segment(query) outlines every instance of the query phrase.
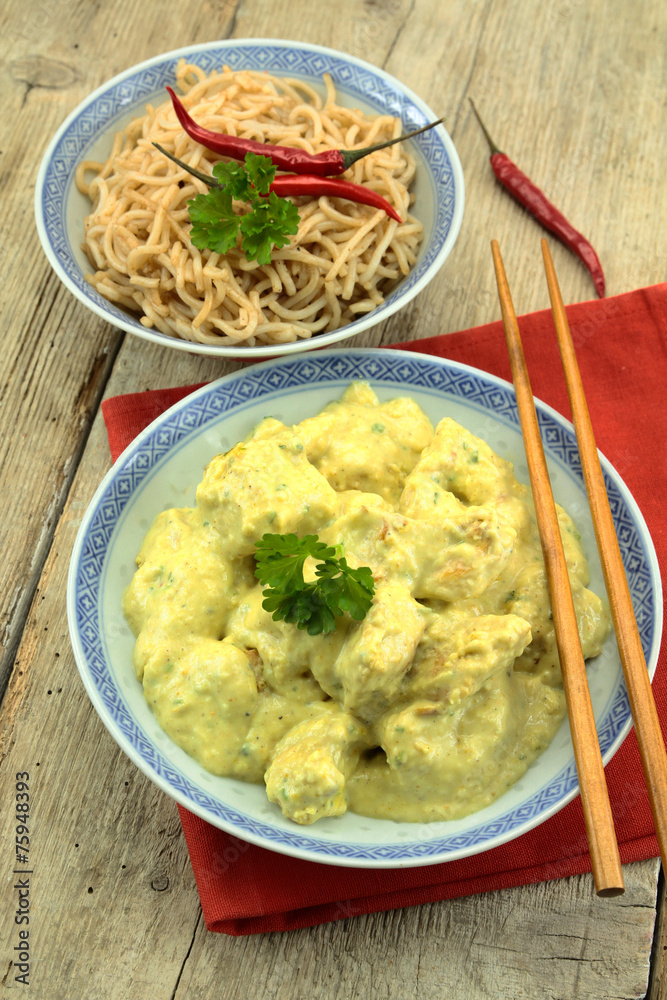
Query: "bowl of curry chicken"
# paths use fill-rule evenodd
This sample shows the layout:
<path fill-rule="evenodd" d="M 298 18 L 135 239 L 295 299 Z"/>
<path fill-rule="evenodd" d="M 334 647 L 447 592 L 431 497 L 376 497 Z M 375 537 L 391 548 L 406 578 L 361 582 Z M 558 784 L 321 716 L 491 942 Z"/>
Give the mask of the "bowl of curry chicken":
<path fill-rule="evenodd" d="M 578 791 L 546 579 L 512 388 L 501 380 L 453 362 L 389 350 L 361 350 L 282 359 L 233 374 L 202 388 L 162 415 L 128 447 L 100 487 L 83 522 L 72 560 L 69 588 L 70 627 L 77 661 L 92 702 L 123 749 L 161 788 L 193 812 L 246 840 L 289 854 L 329 863 L 384 867 L 431 863 L 478 852 L 519 835 L 562 808 Z M 561 531 L 603 755 L 607 761 L 629 730 L 630 716 L 570 425 L 540 403 Z M 655 555 L 640 513 L 618 475 L 606 467 L 623 538 L 642 554 L 629 579 L 634 598 L 643 604 L 659 591 Z M 640 617 L 647 661 L 656 669 L 659 603 L 653 598 L 651 615 Z"/>

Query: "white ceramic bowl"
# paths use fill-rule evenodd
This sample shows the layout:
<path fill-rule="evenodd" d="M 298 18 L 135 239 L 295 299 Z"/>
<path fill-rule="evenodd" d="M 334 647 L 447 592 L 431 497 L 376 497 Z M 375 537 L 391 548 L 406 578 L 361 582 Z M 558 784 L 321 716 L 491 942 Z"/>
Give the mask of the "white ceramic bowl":
<path fill-rule="evenodd" d="M 211 775 L 166 737 L 149 709 L 131 663 L 134 639 L 121 613 L 121 595 L 133 575 L 135 555 L 152 520 L 165 507 L 194 505 L 195 489 L 210 458 L 242 438 L 268 413 L 290 424 L 316 413 L 355 379 L 366 379 L 382 399 L 411 394 L 434 422 L 448 414 L 491 444 L 500 455 L 514 462 L 518 478 L 527 483 L 527 470 L 512 387 L 500 379 L 454 362 L 392 350 L 347 350 L 304 355 L 253 366 L 207 385 L 165 412 L 128 447 L 99 486 L 80 527 L 71 562 L 68 586 L 68 615 L 74 652 L 87 691 L 104 724 L 128 756 L 165 792 L 212 824 L 269 849 L 315 861 L 361 867 L 397 867 L 436 863 L 484 851 L 522 834 L 554 814 L 579 792 L 567 719 L 545 753 L 509 791 L 484 810 L 457 821 L 420 824 L 375 820 L 349 813 L 302 828 L 290 822 L 267 800 L 264 787 Z M 651 677 L 655 671 L 661 632 L 661 584 L 655 553 L 642 516 L 617 472 L 603 459 L 603 468 Z M 572 426 L 548 406 L 538 404 L 555 496 L 576 520 L 591 567 L 591 587 L 600 594 L 604 589 Z M 616 643 L 610 637 L 598 659 L 589 664 L 589 679 L 603 758 L 608 761 L 629 731 L 631 720 Z"/>
<path fill-rule="evenodd" d="M 382 321 L 407 304 L 433 278 L 453 248 L 461 225 L 464 205 L 464 185 L 462 169 L 454 144 L 442 125 L 410 140 L 410 147 L 419 164 L 413 188 L 417 198 L 412 211 L 426 229 L 416 265 L 377 308 L 342 328 L 289 344 L 250 347 L 196 344 L 143 327 L 136 316 L 106 300 L 84 280 L 92 268 L 81 246 L 83 239 L 83 220 L 90 211 L 90 202 L 75 188 L 74 175 L 77 164 L 84 159 L 106 160 L 114 134 L 144 110 L 146 102 L 163 103 L 166 84 L 173 84 L 177 62 L 181 56 L 210 72 L 226 64 L 235 69 L 266 70 L 276 75 L 302 78 L 322 90 L 322 73 L 331 73 L 341 104 L 401 118 L 406 133 L 440 117 L 406 87 L 383 70 L 340 52 L 300 42 L 257 39 L 213 42 L 176 50 L 149 60 L 119 74 L 88 97 L 64 122 L 44 154 L 36 185 L 35 208 L 38 232 L 46 255 L 61 280 L 84 305 L 116 327 L 171 348 L 222 357 L 266 358 L 317 348 L 347 339 Z"/>

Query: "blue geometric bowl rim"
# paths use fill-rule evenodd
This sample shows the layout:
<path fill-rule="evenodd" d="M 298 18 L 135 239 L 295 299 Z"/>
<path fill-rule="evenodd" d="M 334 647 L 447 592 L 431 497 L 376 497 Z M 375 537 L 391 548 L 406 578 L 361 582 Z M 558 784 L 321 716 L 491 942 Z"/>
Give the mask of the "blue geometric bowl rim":
<path fill-rule="evenodd" d="M 58 242 L 70 246 L 64 214 L 74 169 L 56 170 L 54 164 L 73 157 L 71 153 L 56 154 L 65 141 L 71 128 L 91 107 L 130 80 L 141 77 L 150 69 L 166 66 L 182 56 L 192 57 L 261 49 L 274 53 L 289 50 L 312 58 L 327 58 L 374 77 L 392 91 L 402 110 L 418 114 L 417 126 L 438 117 L 418 95 L 384 70 L 356 57 L 325 47 L 303 42 L 259 38 L 224 40 L 179 48 L 144 61 L 121 72 L 88 95 L 69 115 L 55 134 L 43 157 L 35 188 L 35 214 L 37 229 L 46 256 L 61 281 L 88 308 L 101 318 L 117 327 L 147 340 L 178 350 L 223 357 L 264 358 L 289 355 L 327 346 L 353 336 L 386 319 L 413 299 L 433 278 L 451 252 L 460 231 L 465 203 L 465 189 L 461 163 L 452 139 L 442 125 L 412 140 L 434 158 L 429 175 L 430 186 L 436 184 L 432 170 L 449 168 L 444 195 L 451 190 L 450 199 L 439 193 L 435 200 L 438 215 L 430 243 L 411 272 L 380 306 L 340 329 L 305 340 L 287 344 L 244 347 L 198 344 L 182 340 L 142 326 L 139 321 L 104 299 L 83 281 L 81 269 L 71 252 L 58 251 Z M 99 133 L 97 129 L 82 140 L 73 158 L 77 163 L 85 149 Z M 127 106 L 140 105 L 148 98 L 147 94 Z M 58 208 L 56 213 L 47 211 L 47 201 Z"/>
<path fill-rule="evenodd" d="M 573 761 L 527 800 L 493 820 L 463 834 L 374 846 L 363 842 L 323 840 L 302 828 L 287 831 L 226 806 L 185 776 L 180 788 L 174 785 L 179 768 L 154 747 L 152 751 L 162 769 L 162 775 L 129 740 L 113 718 L 103 692 L 94 679 L 82 641 L 80 625 L 80 568 L 84 547 L 109 490 L 161 429 L 177 425 L 182 411 L 194 410 L 209 397 L 231 398 L 234 384 L 253 379 L 259 388 L 253 399 L 302 385 L 345 383 L 359 377 L 408 390 L 410 384 L 424 388 L 424 379 L 436 369 L 448 373 L 449 383 L 438 386 L 438 377 L 428 387 L 489 413 L 489 407 L 474 401 L 471 391 L 455 391 L 478 383 L 504 394 L 504 411 L 492 410 L 495 419 L 517 430 L 518 423 L 513 386 L 504 380 L 464 364 L 423 354 L 386 349 L 324 350 L 314 355 L 281 358 L 234 372 L 200 388 L 164 412 L 131 442 L 102 481 L 90 503 L 77 535 L 69 567 L 67 601 L 70 638 L 83 683 L 102 721 L 121 748 L 158 787 L 195 814 L 242 839 L 285 854 L 333 865 L 386 868 L 434 864 L 483 852 L 515 838 L 554 815 L 579 793 Z M 621 502 L 634 527 L 644 560 L 651 615 L 642 636 L 650 677 L 655 673 L 662 629 L 662 586 L 656 554 L 643 517 L 627 486 L 608 460 L 601 455 L 605 483 L 614 500 Z M 604 763 L 608 762 L 626 737 L 632 723 L 622 680 L 599 723 Z M 572 425 L 548 404 L 536 400 L 541 429 L 554 431 L 554 423 L 569 447 L 575 439 Z M 180 445 L 189 435 L 247 403 L 247 395 L 191 425 L 177 440 Z M 286 378 L 278 388 L 262 390 L 263 373 L 287 368 Z M 175 441 L 144 470 L 139 481 L 167 459 Z M 299 368 L 312 364 L 320 369 L 317 376 L 298 379 Z M 114 519 L 103 553 L 95 552 L 103 563 L 119 518 Z M 371 370 L 372 364 L 393 361 L 391 374 Z M 581 480 L 576 460 L 563 460 L 561 464 Z M 561 783 L 567 789 L 556 797 L 549 790 Z M 551 443 L 546 446 L 551 457 L 560 461 Z M 332 376 L 327 370 L 328 363 L 339 368 Z M 532 816 L 526 816 L 532 801 L 536 802 Z M 124 494 L 123 508 L 130 502 L 131 495 Z M 93 610 L 99 616 L 99 593 Z M 440 834 L 445 824 L 437 824 Z"/>

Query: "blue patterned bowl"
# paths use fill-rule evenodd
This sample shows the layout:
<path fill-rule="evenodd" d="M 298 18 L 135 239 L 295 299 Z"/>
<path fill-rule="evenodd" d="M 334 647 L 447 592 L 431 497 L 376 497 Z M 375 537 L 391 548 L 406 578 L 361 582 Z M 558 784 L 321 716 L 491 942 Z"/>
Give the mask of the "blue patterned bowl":
<path fill-rule="evenodd" d="M 233 69 L 265 70 L 276 75 L 299 77 L 322 89 L 321 74 L 330 73 L 336 85 L 340 103 L 374 113 L 389 114 L 401 118 L 405 131 L 413 130 L 439 117 L 418 97 L 383 70 L 340 52 L 300 42 L 259 39 L 214 42 L 176 50 L 149 60 L 118 75 L 87 98 L 64 122 L 44 154 L 36 185 L 35 208 L 38 231 L 45 253 L 60 279 L 79 300 L 99 316 L 119 328 L 165 346 L 196 353 L 229 357 L 264 358 L 322 347 L 353 336 L 382 321 L 407 304 L 433 278 L 453 248 L 461 225 L 464 205 L 464 185 L 462 169 L 454 144 L 442 125 L 411 140 L 411 149 L 419 164 L 413 188 L 417 199 L 412 210 L 426 228 L 416 265 L 376 309 L 338 330 L 289 344 L 250 347 L 196 344 L 143 327 L 139 320 L 99 295 L 84 279 L 92 268 L 82 248 L 84 217 L 90 212 L 90 202 L 75 188 L 74 175 L 77 164 L 83 159 L 106 160 L 114 133 L 143 111 L 146 102 L 163 101 L 165 84 L 173 84 L 176 64 L 182 56 L 209 72 L 226 64 Z"/>
<path fill-rule="evenodd" d="M 355 379 L 367 379 L 382 400 L 406 393 L 416 399 L 434 422 L 448 414 L 489 442 L 500 455 L 514 462 L 519 480 L 529 481 L 512 387 L 502 380 L 463 365 L 418 354 L 370 349 L 326 352 L 280 359 L 231 374 L 198 390 L 159 417 L 124 452 L 98 488 L 80 528 L 71 561 L 68 585 L 68 615 L 74 652 L 86 688 L 99 715 L 122 749 L 161 789 L 210 823 L 269 849 L 315 861 L 361 867 L 396 867 L 429 864 L 479 853 L 514 838 L 546 820 L 577 795 L 578 786 L 567 720 L 550 746 L 512 789 L 485 809 L 461 820 L 423 824 L 398 823 L 349 814 L 307 827 L 292 825 L 267 799 L 263 787 L 210 775 L 169 740 L 156 724 L 130 662 L 134 641 L 121 613 L 121 594 L 133 575 L 135 555 L 155 515 L 165 507 L 193 505 L 196 486 L 209 459 L 242 438 L 268 413 L 290 424 L 316 413 Z M 603 469 L 649 669 L 655 672 L 661 632 L 661 583 L 654 549 L 638 508 L 616 471 L 603 459 Z M 576 520 L 591 567 L 592 588 L 602 594 L 604 590 L 572 426 L 548 406 L 539 403 L 539 414 L 555 496 Z M 608 762 L 630 729 L 631 719 L 618 652 L 611 638 L 600 656 L 589 664 L 588 674 L 603 757 Z"/>

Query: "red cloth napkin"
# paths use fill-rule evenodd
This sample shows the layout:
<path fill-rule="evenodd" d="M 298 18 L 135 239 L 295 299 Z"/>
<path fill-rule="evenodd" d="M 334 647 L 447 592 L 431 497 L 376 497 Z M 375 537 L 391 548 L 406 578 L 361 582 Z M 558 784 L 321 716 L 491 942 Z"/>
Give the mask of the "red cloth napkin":
<path fill-rule="evenodd" d="M 590 872 L 590 860 L 579 797 L 550 820 L 516 840 L 473 857 L 425 867 L 391 870 L 352 869 L 301 861 L 253 846 L 217 830 L 179 806 L 181 817 L 208 929 L 235 935 L 296 928 L 362 914 Z M 625 479 L 645 518 L 657 551 L 663 577 L 667 563 L 667 530 L 663 513 L 667 485 L 667 283 L 616 297 L 572 306 L 567 309 L 598 446 Z M 622 862 L 626 863 L 659 855 L 635 738 L 632 731 L 606 770 Z M 550 314 L 547 310 L 519 319 L 534 394 L 570 418 L 569 406 Z M 403 350 L 423 352 L 464 362 L 507 379 L 511 378 L 501 323 L 497 322 L 476 329 L 399 345 Z M 197 387 L 191 386 L 122 396 L 106 400 L 102 406 L 114 459 L 141 429 L 148 425 L 159 413 Z M 663 649 L 653 687 L 663 728 L 667 732 L 667 658 Z"/>

